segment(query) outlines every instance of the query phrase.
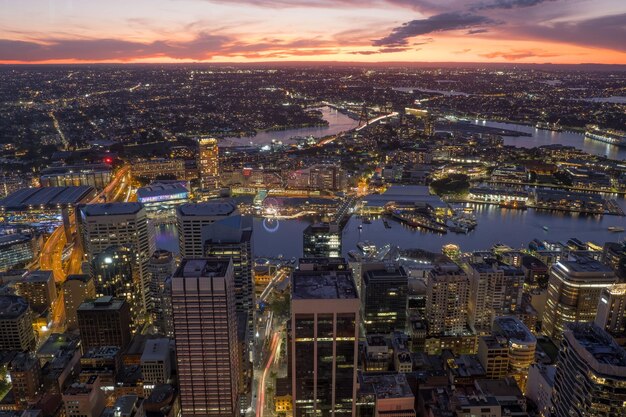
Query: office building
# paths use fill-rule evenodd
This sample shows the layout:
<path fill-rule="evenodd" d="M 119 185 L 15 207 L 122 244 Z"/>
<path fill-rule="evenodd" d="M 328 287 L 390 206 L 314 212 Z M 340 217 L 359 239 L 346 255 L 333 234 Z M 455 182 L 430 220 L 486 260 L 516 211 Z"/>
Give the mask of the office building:
<path fill-rule="evenodd" d="M 0 295 L 0 351 L 27 351 L 32 350 L 35 346 L 36 341 L 32 325 L 32 313 L 27 300 L 25 298 L 13 295 Z"/>
<path fill-rule="evenodd" d="M 147 266 L 150 257 L 155 250 L 154 230 L 148 222 L 145 210 L 140 203 L 107 203 L 105 204 L 93 204 L 82 206 L 80 210 L 79 221 L 83 242 L 83 247 L 87 256 L 92 259 L 112 246 L 127 246 L 134 252 L 135 262 L 140 284 L 141 307 L 145 310 L 150 308 L 148 296 L 149 288 L 149 281 Z"/>
<path fill-rule="evenodd" d="M 56 187 L 79 186 L 90 186 L 98 190 L 102 190 L 108 185 L 111 180 L 112 174 L 112 169 L 110 165 L 104 164 L 92 164 L 90 165 L 81 165 L 53 167 L 47 168 L 42 170 L 40 176 L 40 183 L 42 187 Z"/>
<path fill-rule="evenodd" d="M 619 338 L 626 337 L 626 283 L 618 283 L 602 289 L 595 320 L 595 324 L 610 334 L 614 337 Z"/>
<path fill-rule="evenodd" d="M 162 338 L 158 339 L 147 339 L 141 359 L 141 368 L 144 385 L 154 385 L 168 382 L 170 378 L 172 368 L 170 350 L 170 340 L 167 338 Z"/>
<path fill-rule="evenodd" d="M 104 296 L 91 301 L 87 301 L 80 305 L 77 311 L 77 319 L 84 352 L 85 351 L 92 348 L 107 346 L 116 346 L 123 349 L 128 345 L 131 339 L 131 328 L 130 309 L 128 304 L 125 299 L 115 298 L 108 296 Z"/>
<path fill-rule="evenodd" d="M 547 302 L 543 318 L 543 331 L 546 335 L 559 340 L 567 322 L 591 322 L 595 319 L 602 289 L 615 283 L 616 278 L 612 270 L 598 261 L 585 258 L 580 258 L 572 260 L 562 260 L 551 266 L 548 288 Z"/>
<path fill-rule="evenodd" d="M 162 330 L 162 326 L 158 326 L 163 320 L 163 301 L 161 295 L 164 289 L 165 282 L 173 274 L 175 267 L 175 260 L 172 252 L 160 249 L 155 251 L 150 258 L 148 265 L 148 272 L 150 281 L 149 296 L 152 301 L 153 308 L 150 312 L 156 325 Z"/>
<path fill-rule="evenodd" d="M 557 368 L 555 365 L 537 364 L 533 364 L 529 369 L 525 395 L 529 399 L 536 405 L 539 417 L 552 417 L 552 397 L 554 389 L 555 377 Z"/>
<path fill-rule="evenodd" d="M 29 303 L 32 310 L 38 313 L 42 313 L 50 309 L 57 298 L 57 291 L 52 271 L 36 270 L 28 273 L 23 280 L 16 281 L 14 284 L 17 295 L 25 298 Z"/>
<path fill-rule="evenodd" d="M 575 417 L 598 416 L 615 417 L 624 415 L 626 400 L 626 351 L 616 343 L 610 335 L 592 323 L 568 323 L 565 327 L 562 337 L 562 343 L 559 351 L 552 402 L 554 408 L 553 417 Z"/>
<path fill-rule="evenodd" d="M 316 223 L 308 226 L 303 233 L 303 257 L 308 258 L 337 258 L 342 256 L 341 245 L 341 231 L 338 224 L 333 223 Z"/>
<path fill-rule="evenodd" d="M 254 305 L 254 285 L 252 277 L 253 254 L 252 243 L 253 228 L 252 223 L 252 218 L 239 215 L 231 215 L 204 227 L 205 243 L 205 257 L 231 258 L 233 263 L 234 277 L 234 288 L 237 312 L 248 314 L 250 321 Z"/>
<path fill-rule="evenodd" d="M 15 266 L 24 264 L 32 260 L 34 255 L 32 242 L 30 237 L 20 234 L 9 234 L 7 235 L 0 236 L 0 252 L 3 256 L 0 256 L 0 272 L 6 271 L 15 267 Z"/>
<path fill-rule="evenodd" d="M 470 286 L 469 277 L 455 264 L 436 265 L 430 272 L 427 279 L 427 292 L 426 315 L 429 335 L 454 335 L 466 333 L 468 314 L 468 299 Z"/>
<path fill-rule="evenodd" d="M 363 275 L 363 282 L 361 290 L 362 312 L 362 318 L 367 334 L 384 333 L 389 333 L 395 330 L 405 331 L 407 324 L 407 308 L 408 276 L 402 267 L 389 263 L 385 269 L 368 270 Z"/>
<path fill-rule="evenodd" d="M 498 336 L 487 335 L 489 336 L 481 336 L 478 340 L 478 358 L 486 373 L 486 378 L 495 379 L 505 378 L 508 374 L 509 368 L 509 347 L 506 338 Z"/>
<path fill-rule="evenodd" d="M 622 281 L 626 280 L 626 243 L 608 242 L 604 246 L 601 261 L 613 269 L 620 280 Z"/>
<path fill-rule="evenodd" d="M 200 138 L 198 141 L 199 146 L 197 163 L 198 167 L 201 188 L 209 190 L 215 189 L 218 187 L 219 173 L 219 153 L 217 139 L 211 138 Z"/>
<path fill-rule="evenodd" d="M 172 298 L 173 320 L 176 345 L 177 368 L 183 417 L 200 416 L 238 416 L 240 412 L 238 400 L 239 357 L 238 350 L 236 312 L 235 308 L 233 266 L 231 260 L 211 258 L 209 259 L 184 259 L 172 278 Z"/>
<path fill-rule="evenodd" d="M 395 374 L 369 374 L 359 372 L 358 376 L 357 411 L 358 416 L 416 417 L 415 407 L 416 401 L 413 393 L 405 375 L 401 373 Z"/>
<path fill-rule="evenodd" d="M 105 394 L 100 385 L 99 377 L 95 375 L 90 377 L 88 381 L 84 383 L 74 383 L 64 391 L 62 396 L 65 409 L 65 415 L 68 417 L 99 417 L 105 408 L 106 402 Z"/>
<path fill-rule="evenodd" d="M 137 178 L 153 181 L 164 176 L 167 177 L 173 177 L 180 180 L 186 179 L 185 161 L 182 159 L 170 159 L 158 158 L 149 160 L 135 161 L 131 167 L 132 175 Z"/>
<path fill-rule="evenodd" d="M 528 371 L 531 364 L 534 363 L 537 339 L 519 319 L 513 316 L 502 316 L 495 318 L 493 325 L 493 334 L 497 337 L 503 338 L 507 341 L 508 351 L 509 375 L 514 377 L 522 391 L 525 390 Z"/>
<path fill-rule="evenodd" d="M 133 326 L 137 326 L 142 318 L 141 286 L 139 282 L 139 275 L 136 264 L 136 259 L 134 251 L 127 245 L 121 245 L 119 246 L 112 246 L 99 253 L 94 259 L 91 266 L 92 274 L 94 278 L 96 293 L 96 297 L 109 296 L 126 300 L 130 309 L 131 318 Z"/>
<path fill-rule="evenodd" d="M 11 378 L 11 383 L 14 397 L 18 406 L 25 406 L 36 401 L 38 397 L 42 392 L 41 387 L 41 370 L 37 358 L 29 352 L 19 352 L 9 365 L 9 374 Z"/>
<path fill-rule="evenodd" d="M 204 257 L 205 249 L 205 242 L 208 237 L 204 230 L 205 226 L 209 225 L 218 220 L 239 214 L 237 207 L 233 202 L 224 200 L 216 200 L 197 204 L 184 204 L 177 207 L 177 228 L 179 239 L 180 254 L 182 258 L 189 259 L 198 259 Z"/>
<path fill-rule="evenodd" d="M 65 307 L 66 321 L 67 328 L 71 330 L 78 328 L 77 311 L 80 305 L 87 300 L 92 299 L 96 297 L 96 290 L 93 278 L 86 274 L 78 274 L 76 275 L 69 275 L 63 285 L 63 290 Z"/>
<path fill-rule="evenodd" d="M 360 305 L 355 284 L 350 271 L 325 270 L 297 270 L 292 273 L 291 322 L 290 351 L 292 387 L 293 408 L 295 417 L 320 415 L 325 416 L 340 414 L 355 415 L 356 384 Z"/>

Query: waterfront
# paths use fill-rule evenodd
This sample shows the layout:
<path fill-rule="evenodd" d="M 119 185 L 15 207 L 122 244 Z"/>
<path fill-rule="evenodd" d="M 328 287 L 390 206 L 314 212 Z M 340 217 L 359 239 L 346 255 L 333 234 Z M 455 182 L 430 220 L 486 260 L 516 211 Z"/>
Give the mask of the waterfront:
<path fill-rule="evenodd" d="M 356 248 L 356 242 L 368 240 L 378 245 L 393 244 L 405 249 L 416 248 L 439 252 L 445 243 L 458 243 L 463 251 L 488 249 L 497 243 L 503 243 L 515 248 L 526 248 L 528 243 L 535 238 L 556 241 L 565 241 L 572 237 L 603 244 L 607 241 L 620 241 L 626 238 L 626 233 L 615 233 L 607 231 L 609 226 L 625 226 L 626 222 L 623 217 L 613 216 L 596 216 L 536 210 L 532 209 L 524 210 L 503 209 L 495 205 L 475 204 L 466 204 L 474 208 L 478 227 L 467 235 L 450 233 L 441 235 L 419 229 L 412 229 L 392 220 L 388 221 L 392 228 L 387 229 L 381 219 L 372 220 L 371 224 L 365 224 L 354 215 L 347 224 L 343 233 L 343 253 Z M 311 223 L 308 219 L 285 220 L 274 220 L 255 218 L 253 241 L 255 255 L 273 257 L 280 255 L 289 258 L 302 256 L 302 232 Z M 159 227 L 157 235 L 157 247 L 177 252 L 178 244 L 175 225 Z M 618 204 L 626 211 L 626 199 L 617 199 Z M 360 231 L 359 225 L 364 226 Z"/>
<path fill-rule="evenodd" d="M 245 146 L 249 145 L 256 146 L 261 146 L 271 144 L 273 140 L 287 144 L 296 143 L 292 139 L 296 137 L 305 137 L 312 136 L 316 138 L 332 135 L 352 129 L 356 127 L 359 122 L 328 106 L 325 106 L 318 109 L 322 112 L 324 119 L 328 122 L 328 126 L 319 126 L 271 131 L 258 132 L 256 136 L 240 137 L 227 137 L 220 141 L 220 146 Z"/>
<path fill-rule="evenodd" d="M 582 133 L 567 131 L 558 132 L 540 129 L 530 126 L 518 124 L 505 123 L 489 121 L 474 121 L 473 123 L 477 125 L 520 131 L 531 134 L 531 136 L 510 137 L 504 136 L 504 141 L 505 145 L 527 148 L 558 144 L 575 147 L 591 154 L 607 156 L 612 159 L 626 160 L 626 148 L 622 148 L 612 145 L 586 138 Z"/>

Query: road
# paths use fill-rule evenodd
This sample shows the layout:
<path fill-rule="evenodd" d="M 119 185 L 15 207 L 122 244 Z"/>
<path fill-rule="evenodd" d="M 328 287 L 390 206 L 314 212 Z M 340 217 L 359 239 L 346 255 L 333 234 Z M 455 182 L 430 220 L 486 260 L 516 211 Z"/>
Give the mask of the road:
<path fill-rule="evenodd" d="M 39 259 L 39 269 L 52 271 L 56 284 L 62 284 L 69 275 L 81 273 L 82 268 L 83 252 L 79 245 L 73 244 L 64 267 L 63 252 L 68 242 L 66 236 L 63 225 L 57 227 L 43 245 Z M 112 201 L 122 200 L 127 202 L 130 198 L 130 166 L 125 165 L 116 172 L 111 181 L 104 190 L 97 194 L 88 204 L 94 204 L 113 196 Z M 48 332 L 60 332 L 64 331 L 65 320 L 64 299 L 63 291 L 59 291 L 58 296 L 52 308 L 51 321 Z M 70 231 L 76 231 L 75 217 L 70 215 Z"/>
<path fill-rule="evenodd" d="M 266 385 L 268 377 L 280 346 L 280 331 L 275 331 L 273 335 L 270 347 L 270 353 L 261 377 L 259 383 L 258 390 L 258 394 L 256 408 L 256 417 L 262 417 L 265 410 L 266 403 L 265 402 Z"/>

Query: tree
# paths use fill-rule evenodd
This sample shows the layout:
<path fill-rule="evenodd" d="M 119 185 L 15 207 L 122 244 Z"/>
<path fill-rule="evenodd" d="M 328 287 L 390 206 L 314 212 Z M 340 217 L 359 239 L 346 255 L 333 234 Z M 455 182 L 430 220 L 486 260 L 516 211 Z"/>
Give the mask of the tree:
<path fill-rule="evenodd" d="M 470 185 L 468 176 L 464 174 L 452 174 L 447 177 L 433 181 L 430 185 L 433 190 L 437 195 L 441 195 L 462 194 L 467 193 Z"/>

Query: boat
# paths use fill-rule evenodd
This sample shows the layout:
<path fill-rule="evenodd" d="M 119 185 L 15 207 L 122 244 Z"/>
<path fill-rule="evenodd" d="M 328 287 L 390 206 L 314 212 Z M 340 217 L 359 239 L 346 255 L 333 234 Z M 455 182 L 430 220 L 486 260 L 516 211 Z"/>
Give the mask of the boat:
<path fill-rule="evenodd" d="M 538 121 L 535 126 L 537 129 L 553 131 L 558 132 L 560 132 L 564 129 L 560 126 L 559 121 L 553 123 L 541 121 Z"/>
<path fill-rule="evenodd" d="M 406 213 L 402 213 L 398 211 L 394 211 L 392 214 L 392 217 L 412 227 L 418 227 L 444 234 L 447 233 L 448 229 L 446 225 L 442 224 L 423 216 L 419 215 Z"/>
<path fill-rule="evenodd" d="M 608 231 L 613 232 L 623 232 L 625 229 L 623 227 L 613 226 L 609 226 L 608 229 Z"/>
<path fill-rule="evenodd" d="M 359 230 L 362 230 L 363 229 L 363 225 L 361 223 L 358 227 Z"/>
<path fill-rule="evenodd" d="M 585 138 L 587 138 L 598 141 L 621 147 L 626 147 L 626 132 L 621 131 L 613 129 L 603 129 L 596 125 L 587 125 L 585 133 Z"/>
<path fill-rule="evenodd" d="M 546 226 L 541 227 L 543 228 L 543 230 L 547 231 L 550 229 Z"/>

